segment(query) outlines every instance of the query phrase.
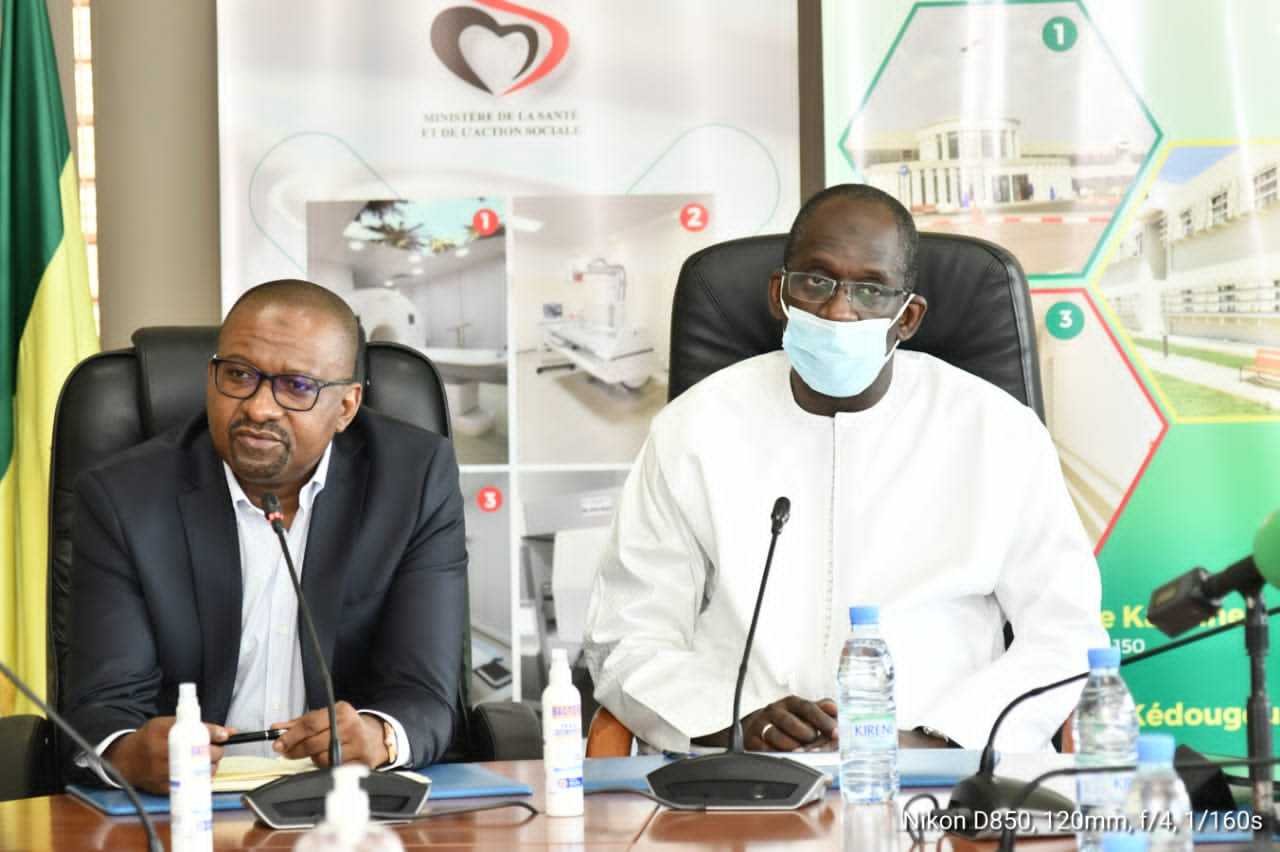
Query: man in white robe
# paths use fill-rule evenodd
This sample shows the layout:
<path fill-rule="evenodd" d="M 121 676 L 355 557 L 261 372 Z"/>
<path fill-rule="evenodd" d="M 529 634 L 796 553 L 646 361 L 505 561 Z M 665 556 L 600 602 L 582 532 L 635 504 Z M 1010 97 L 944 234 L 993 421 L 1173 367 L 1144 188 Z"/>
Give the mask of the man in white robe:
<path fill-rule="evenodd" d="M 652 747 L 685 751 L 692 742 L 727 745 L 732 693 L 770 539 L 769 513 L 779 495 L 790 499 L 790 520 L 779 537 L 745 684 L 743 730 L 748 749 L 830 748 L 836 738 L 835 677 L 852 604 L 876 604 L 895 665 L 899 739 L 903 746 L 983 745 L 999 710 L 1022 691 L 1087 670 L 1087 649 L 1109 643 L 1100 621 L 1100 581 L 1091 547 L 1067 493 L 1052 440 L 1034 413 L 1001 389 L 926 354 L 894 350 L 916 332 L 928 306 L 914 292 L 916 232 L 909 213 L 893 198 L 863 184 L 825 189 L 805 205 L 792 228 L 782 268 L 769 280 L 771 309 L 789 320 L 783 350 L 749 359 L 705 378 L 660 412 L 622 493 L 610 541 L 594 583 L 584 641 L 598 701 Z M 1075 703 L 1080 688 L 1065 687 L 1027 702 L 1004 722 L 996 746 L 1011 752 L 1044 749 Z M 1016 640 L 1005 650 L 1004 621 L 1012 624 Z"/>

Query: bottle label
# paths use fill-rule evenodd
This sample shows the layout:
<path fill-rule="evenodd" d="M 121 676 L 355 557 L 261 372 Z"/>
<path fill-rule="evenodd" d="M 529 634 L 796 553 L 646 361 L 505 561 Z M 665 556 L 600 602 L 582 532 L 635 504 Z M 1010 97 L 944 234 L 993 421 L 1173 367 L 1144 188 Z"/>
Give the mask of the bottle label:
<path fill-rule="evenodd" d="M 556 719 L 551 723 L 544 739 L 544 765 L 547 775 L 547 782 L 549 787 L 561 789 L 570 789 L 582 786 L 583 764 L 583 741 L 577 715 L 565 719 Z"/>
<path fill-rule="evenodd" d="M 170 791 L 171 835 L 176 849 L 211 849 L 212 816 L 211 809 L 210 747 L 208 743 L 175 743 L 170 749 Z"/>
<path fill-rule="evenodd" d="M 1081 806 L 1098 806 L 1113 805 L 1124 801 L 1131 779 L 1130 773 L 1122 772 L 1118 773 L 1084 773 L 1077 776 L 1077 798 Z"/>
<path fill-rule="evenodd" d="M 841 742 L 847 747 L 856 750 L 882 750 L 895 747 L 897 743 L 897 733 L 895 716 L 891 714 L 856 714 L 847 716 L 840 733 Z"/>

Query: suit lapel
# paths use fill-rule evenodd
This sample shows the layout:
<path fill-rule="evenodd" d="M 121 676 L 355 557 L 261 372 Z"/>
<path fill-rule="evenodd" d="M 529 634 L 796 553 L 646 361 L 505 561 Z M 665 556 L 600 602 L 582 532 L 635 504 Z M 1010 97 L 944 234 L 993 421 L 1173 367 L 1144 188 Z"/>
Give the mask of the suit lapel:
<path fill-rule="evenodd" d="M 355 563 L 354 554 L 359 536 L 357 532 L 365 498 L 368 470 L 361 450 L 363 440 L 351 430 L 335 436 L 325 486 L 314 503 L 302 576 L 303 591 L 311 611 L 320 645 L 327 661 L 332 663 L 348 570 Z M 325 707 L 325 692 L 316 663 L 305 640 L 301 642 L 308 707 Z M 305 627 L 299 623 L 300 636 L 305 634 Z"/>
<path fill-rule="evenodd" d="M 206 432 L 193 445 L 191 477 L 192 489 L 178 498 L 179 509 L 187 540 L 202 648 L 203 686 L 200 699 L 207 719 L 225 720 L 231 701 L 238 661 L 241 627 L 242 579 L 236 522 L 220 461 Z"/>

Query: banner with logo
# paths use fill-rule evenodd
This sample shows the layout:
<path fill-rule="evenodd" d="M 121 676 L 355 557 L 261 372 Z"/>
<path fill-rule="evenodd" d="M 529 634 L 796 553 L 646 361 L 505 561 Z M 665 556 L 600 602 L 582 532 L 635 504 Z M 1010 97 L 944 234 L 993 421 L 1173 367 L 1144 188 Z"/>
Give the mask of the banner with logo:
<path fill-rule="evenodd" d="M 1151 590 L 1199 565 L 1215 573 L 1254 551 L 1254 535 L 1280 503 L 1280 212 L 1277 202 L 1280 126 L 1273 83 L 1280 71 L 1275 41 L 1280 12 L 1274 3 L 1256 0 L 1219 4 L 1180 0 L 1035 0 L 988 3 L 827 0 L 823 5 L 827 182 L 866 181 L 891 192 L 912 209 L 921 230 L 972 234 L 1012 248 L 1031 277 L 1048 420 L 1073 498 L 1097 549 L 1104 587 L 1103 624 L 1126 656 L 1168 642 L 1148 618 Z M 1163 730 L 1199 750 L 1243 754 L 1250 671 L 1242 629 L 1125 669 L 1144 730 Z M 1244 619 L 1244 599 L 1234 593 L 1192 620 L 1217 625 Z M 1258 542 L 1258 566 L 1280 578 L 1280 555 L 1263 535 Z M 1268 679 L 1273 689 L 1280 679 L 1273 663 Z"/>
<path fill-rule="evenodd" d="M 728 0 L 585 3 L 566 0 L 379 0 L 357 4 L 333 0 L 218 0 L 223 309 L 256 282 L 288 277 L 306 278 L 336 290 L 355 308 L 370 338 L 399 341 L 425 350 L 444 375 L 467 505 L 476 694 L 510 696 L 526 655 L 525 696 L 536 696 L 548 647 L 579 644 L 586 590 L 619 485 L 665 398 L 670 302 L 679 266 L 690 253 L 717 240 L 787 229 L 799 203 L 796 14 L 790 4 Z"/>

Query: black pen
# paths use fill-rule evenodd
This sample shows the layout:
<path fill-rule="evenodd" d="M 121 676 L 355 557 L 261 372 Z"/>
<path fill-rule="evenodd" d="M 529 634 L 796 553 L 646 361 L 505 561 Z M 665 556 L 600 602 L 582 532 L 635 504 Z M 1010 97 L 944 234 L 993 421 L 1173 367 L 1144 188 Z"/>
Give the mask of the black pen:
<path fill-rule="evenodd" d="M 288 729 L 282 728 L 257 731 L 241 732 L 230 735 L 227 739 L 217 745 L 226 746 L 257 742 L 269 741 L 277 739 Z"/>

